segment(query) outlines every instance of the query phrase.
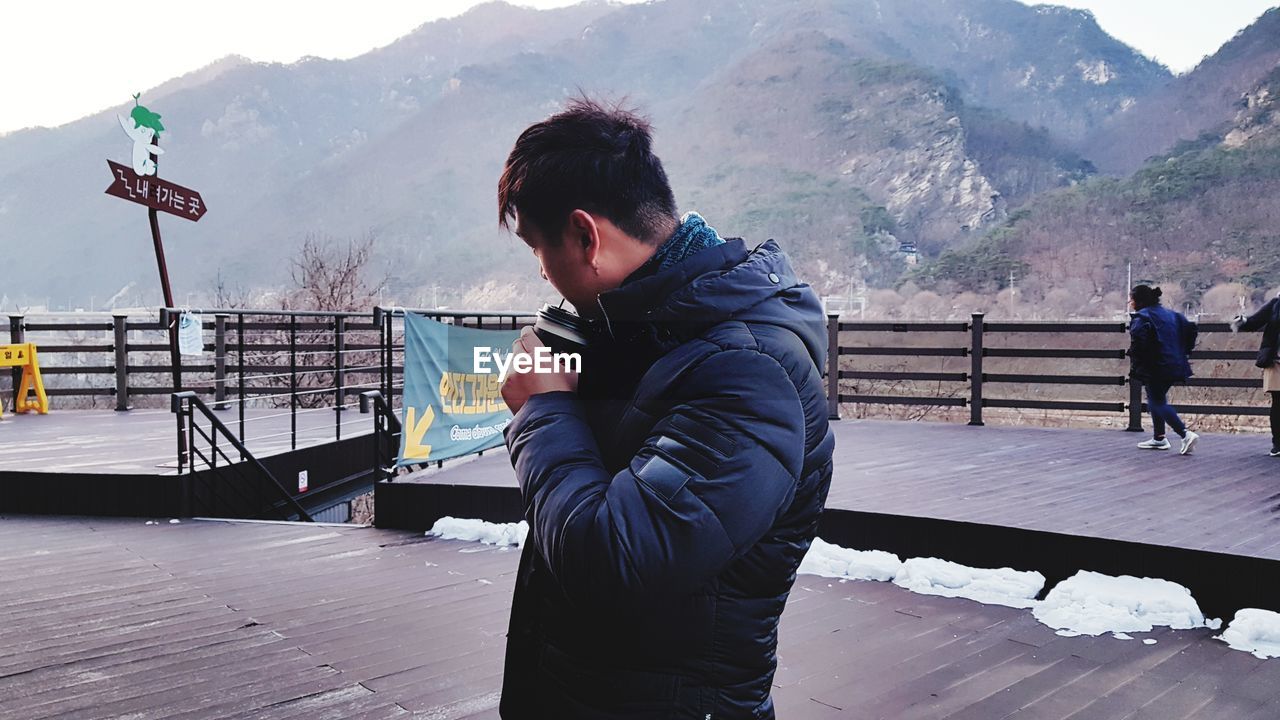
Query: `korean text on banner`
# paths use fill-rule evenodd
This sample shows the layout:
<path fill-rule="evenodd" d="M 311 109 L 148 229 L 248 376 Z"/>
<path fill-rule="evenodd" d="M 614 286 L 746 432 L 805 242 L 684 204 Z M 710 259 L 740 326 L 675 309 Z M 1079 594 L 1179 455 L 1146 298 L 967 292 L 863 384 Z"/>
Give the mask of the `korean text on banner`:
<path fill-rule="evenodd" d="M 402 466 L 459 457 L 502 445 L 502 432 L 513 417 L 501 397 L 499 377 L 496 372 L 480 373 L 475 366 L 476 348 L 485 348 L 505 354 L 519 335 L 517 330 L 481 330 L 443 324 L 408 312 L 405 316 L 405 357 L 401 444 L 398 465 Z"/>

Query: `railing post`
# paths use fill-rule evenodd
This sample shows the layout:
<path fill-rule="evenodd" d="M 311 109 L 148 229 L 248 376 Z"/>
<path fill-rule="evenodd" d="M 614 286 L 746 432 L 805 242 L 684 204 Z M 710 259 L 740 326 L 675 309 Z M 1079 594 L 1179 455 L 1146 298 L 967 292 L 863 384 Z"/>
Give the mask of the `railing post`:
<path fill-rule="evenodd" d="M 394 393 L 393 389 L 394 381 L 394 349 L 393 330 L 394 316 L 392 312 L 382 311 L 382 334 L 381 339 L 382 345 L 384 377 L 384 398 L 388 408 L 394 408 Z"/>
<path fill-rule="evenodd" d="M 189 404 L 185 399 L 192 394 L 188 392 L 177 392 L 170 395 L 171 401 L 170 406 L 171 413 L 175 415 L 177 422 L 177 474 L 181 475 L 187 464 L 187 458 L 188 446 L 185 435 L 189 432 L 188 428 L 190 420 Z"/>
<path fill-rule="evenodd" d="M 1133 375 L 1132 368 L 1128 374 L 1129 396 L 1129 420 L 1125 432 L 1142 432 L 1142 386 Z M 1135 314 L 1130 312 L 1130 324 Z M 1128 326 L 1126 323 L 1126 334 Z"/>
<path fill-rule="evenodd" d="M 1129 420 L 1126 429 L 1127 432 L 1142 432 L 1144 429 L 1142 425 L 1142 386 L 1130 372 L 1128 380 L 1129 388 Z"/>
<path fill-rule="evenodd" d="M 984 348 L 984 313 L 973 313 L 971 317 L 971 346 L 970 350 L 971 366 L 970 420 L 968 424 L 972 426 L 984 426 L 982 414 L 983 404 L 983 370 Z"/>
<path fill-rule="evenodd" d="M 335 409 L 340 416 L 345 400 L 345 352 L 346 316 L 337 315 L 335 319 L 334 331 L 335 335 Z M 338 426 L 340 433 L 340 419 Z"/>
<path fill-rule="evenodd" d="M 385 320 L 382 308 L 376 306 L 373 310 L 373 323 L 377 327 L 378 335 L 379 357 L 379 388 L 385 398 L 387 396 L 387 361 L 385 349 L 386 345 L 385 337 L 386 333 Z"/>
<path fill-rule="evenodd" d="M 128 316 L 124 314 L 113 314 L 113 326 L 115 369 L 116 411 L 130 411 L 128 379 Z"/>
<path fill-rule="evenodd" d="M 827 373 L 827 389 L 829 412 L 829 419 L 834 420 L 840 419 L 839 380 L 839 313 L 828 313 L 827 320 L 828 344 L 826 375 Z"/>
<path fill-rule="evenodd" d="M 214 370 L 214 410 L 220 410 L 229 409 L 226 400 L 226 342 L 227 314 L 215 314 L 215 347 Z"/>
<path fill-rule="evenodd" d="M 371 475 L 375 485 L 380 479 L 381 435 L 382 437 L 381 415 L 373 399 L 378 391 L 362 391 L 358 397 L 358 409 L 361 414 L 368 414 L 373 411 L 374 416 L 373 451 L 372 455 L 373 459 L 371 466 Z"/>
<path fill-rule="evenodd" d="M 237 395 L 238 415 L 238 429 L 240 445 L 245 447 L 245 414 L 246 398 L 245 355 L 245 330 L 244 313 L 240 312 L 237 316 L 237 377 L 238 391 Z M 245 459 L 242 454 L 241 460 Z"/>
<path fill-rule="evenodd" d="M 298 398 L 297 359 L 296 339 L 297 329 L 297 315 L 289 315 L 289 343 L 290 365 L 290 411 L 291 433 L 291 449 L 297 449 L 297 420 Z"/>
<path fill-rule="evenodd" d="M 13 344 L 20 344 L 25 342 L 24 315 L 9 315 L 10 325 L 10 342 Z M 16 367 L 11 370 L 12 389 L 15 408 L 17 403 L 17 392 L 20 386 L 21 380 L 22 369 Z M 4 403 L 1 398 L 0 403 Z"/>

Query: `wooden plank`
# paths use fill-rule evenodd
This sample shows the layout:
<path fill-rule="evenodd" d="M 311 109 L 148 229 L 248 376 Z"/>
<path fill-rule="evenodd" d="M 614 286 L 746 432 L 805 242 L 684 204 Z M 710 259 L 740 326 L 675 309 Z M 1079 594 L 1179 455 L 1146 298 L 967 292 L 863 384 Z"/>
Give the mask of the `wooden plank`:
<path fill-rule="evenodd" d="M 28 591 L 76 599 L 25 606 L 43 613 L 19 641 L 54 637 L 47 646 L 31 645 L 24 668 L 0 679 L 0 716 L 29 718 L 98 715 L 179 718 L 254 717 L 281 720 L 296 718 L 408 717 L 413 711 L 439 717 L 494 717 L 499 696 L 510 588 L 509 580 L 519 553 L 386 531 L 217 522 L 189 522 L 160 529 L 127 519 L 0 518 L 0 570 L 23 586 L 11 601 Z M 1225 717 L 1268 707 L 1280 663 L 1264 663 L 1212 640 L 1210 631 L 1157 632 L 1157 646 L 1104 638 L 1064 638 L 1045 631 L 1026 611 L 913 594 L 887 583 L 846 582 L 801 575 L 782 618 L 776 700 L 779 716 L 804 720 L 857 716 L 942 717 L 1112 717 L 1143 710 Z M 195 624 L 178 609 L 207 606 L 209 615 Z M 81 633 L 64 634 L 56 621 L 60 609 Z M 76 590 L 79 577 L 92 576 L 95 591 Z M 83 621 L 97 613 L 106 629 L 92 629 Z M 162 624 L 125 635 L 151 617 Z M 9 572 L 10 566 L 41 570 L 34 576 Z"/>

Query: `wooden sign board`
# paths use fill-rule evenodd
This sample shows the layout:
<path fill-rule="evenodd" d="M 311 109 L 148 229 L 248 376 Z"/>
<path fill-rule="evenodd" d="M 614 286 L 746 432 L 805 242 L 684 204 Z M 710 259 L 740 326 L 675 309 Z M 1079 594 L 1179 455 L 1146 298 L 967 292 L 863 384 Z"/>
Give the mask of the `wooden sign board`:
<path fill-rule="evenodd" d="M 113 181 L 105 193 L 192 221 L 198 221 L 207 211 L 206 205 L 198 192 L 153 176 L 139 176 L 130 167 L 108 160 L 113 176 Z"/>

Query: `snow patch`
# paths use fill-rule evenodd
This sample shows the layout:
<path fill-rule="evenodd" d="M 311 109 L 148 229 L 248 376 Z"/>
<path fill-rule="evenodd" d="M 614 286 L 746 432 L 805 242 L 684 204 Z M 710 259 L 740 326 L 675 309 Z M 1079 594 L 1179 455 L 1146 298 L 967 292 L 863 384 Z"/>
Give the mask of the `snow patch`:
<path fill-rule="evenodd" d="M 882 551 L 862 551 L 844 548 L 824 541 L 820 538 L 815 538 L 808 552 L 803 559 L 797 572 L 803 574 L 809 574 L 832 578 L 878 581 L 892 581 L 903 565 L 897 555 Z"/>
<path fill-rule="evenodd" d="M 1107 633 L 1149 632 L 1156 626 L 1167 626 L 1175 629 L 1214 628 L 1222 621 L 1207 621 L 1188 589 L 1181 585 L 1165 580 L 1127 576 L 1113 577 L 1090 571 L 1081 571 L 1052 589 L 1044 600 L 1033 607 L 1033 615 L 1047 626 L 1067 632 L 1095 636 Z"/>
<path fill-rule="evenodd" d="M 1076 67 L 1081 71 L 1081 76 L 1084 81 L 1096 85 L 1104 85 L 1116 78 L 1117 74 L 1104 60 L 1099 60 L 1088 62 L 1081 60 L 1076 63 Z"/>
<path fill-rule="evenodd" d="M 511 545 L 522 546 L 528 533 L 528 522 L 497 524 L 475 519 L 462 519 L 445 516 L 436 522 L 426 535 L 440 538 L 478 542 L 491 545 L 507 546 Z"/>
<path fill-rule="evenodd" d="M 921 594 L 967 598 L 981 603 L 1028 609 L 1036 604 L 1035 599 L 1044 586 L 1045 578 L 1041 573 L 1032 571 L 1018 571 L 1008 568 L 990 569 L 972 568 L 936 558 L 914 558 L 906 561 L 893 581 L 896 585 Z"/>
<path fill-rule="evenodd" d="M 1261 659 L 1266 659 L 1280 657 L 1280 613 L 1259 609 L 1250 608 L 1238 611 L 1226 630 L 1216 638 L 1225 642 L 1234 649 L 1248 652 Z"/>
<path fill-rule="evenodd" d="M 1046 584 L 1041 572 L 974 568 L 935 558 L 913 558 L 903 562 L 891 552 L 850 550 L 815 537 L 797 572 L 842 580 L 890 581 L 905 589 L 922 594 L 970 599 L 981 603 L 1031 609 L 1035 618 L 1065 637 L 1110 634 L 1118 640 L 1133 640 L 1132 632 L 1148 632 L 1158 625 L 1178 629 L 1206 628 L 1216 630 L 1222 627 L 1222 620 L 1205 618 L 1187 587 L 1167 580 L 1126 576 L 1115 577 L 1083 570 L 1054 587 L 1042 602 L 1035 599 Z M 1252 653 L 1261 659 L 1280 657 L 1280 613 L 1256 609 L 1239 610 L 1228 629 L 1217 637 L 1234 649 Z M 502 546 L 522 546 L 529 530 L 526 522 L 498 524 L 478 520 L 443 517 L 425 535 Z M 1145 638 L 1143 645 L 1157 645 L 1156 639 Z"/>

